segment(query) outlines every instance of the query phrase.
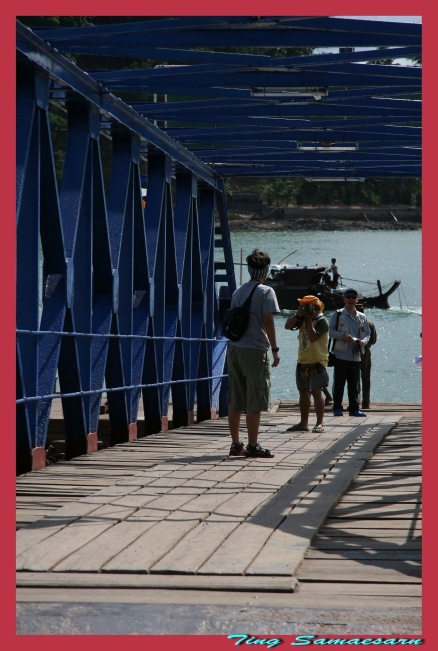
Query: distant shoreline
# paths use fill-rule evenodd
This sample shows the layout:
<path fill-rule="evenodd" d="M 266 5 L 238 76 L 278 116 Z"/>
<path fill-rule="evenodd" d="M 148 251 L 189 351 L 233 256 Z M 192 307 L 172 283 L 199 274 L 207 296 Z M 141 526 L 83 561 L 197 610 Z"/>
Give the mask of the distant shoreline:
<path fill-rule="evenodd" d="M 282 230 L 292 230 L 296 231 L 311 230 L 341 231 L 374 230 L 421 230 L 422 221 L 420 209 L 408 206 L 394 206 L 388 205 L 372 206 L 298 206 L 283 208 L 268 208 L 262 205 L 252 205 L 243 201 L 239 203 L 231 201 L 228 207 L 228 219 L 230 229 L 235 231 Z"/>
<path fill-rule="evenodd" d="M 272 220 L 244 218 L 238 219 L 230 218 L 229 223 L 230 231 L 248 231 L 273 230 L 280 231 L 284 230 L 297 231 L 311 230 L 328 231 L 402 231 L 410 230 L 414 231 L 421 230 L 422 226 L 421 223 L 404 221 L 382 222 L 353 221 L 330 219 L 298 219 L 288 220 L 284 219 L 276 220 Z"/>

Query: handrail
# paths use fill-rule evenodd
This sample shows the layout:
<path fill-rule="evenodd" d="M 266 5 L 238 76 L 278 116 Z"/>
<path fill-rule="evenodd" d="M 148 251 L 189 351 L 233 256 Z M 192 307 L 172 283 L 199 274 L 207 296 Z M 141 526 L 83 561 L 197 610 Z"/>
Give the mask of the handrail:
<path fill-rule="evenodd" d="M 222 341 L 226 342 L 225 338 L 219 338 L 183 337 L 156 336 L 142 335 L 121 334 L 105 333 L 85 333 L 45 330 L 35 330 L 17 329 L 16 334 L 43 335 L 51 335 L 68 336 L 92 338 L 120 338 L 135 339 L 159 341 L 163 340 L 168 341 L 196 341 L 215 342 L 217 343 Z"/>
<path fill-rule="evenodd" d="M 21 404 L 29 402 L 34 402 L 42 400 L 76 397 L 79 396 L 96 395 L 106 393 L 146 388 L 150 388 L 162 386 L 167 386 L 175 384 L 189 383 L 196 382 L 219 379 L 228 377 L 228 373 L 223 375 L 211 376 L 190 379 L 174 380 L 151 384 L 141 384 L 118 387 L 114 387 L 83 391 L 61 394 L 63 393 L 51 394 L 40 396 L 25 397 L 16 400 L 16 404 Z"/>

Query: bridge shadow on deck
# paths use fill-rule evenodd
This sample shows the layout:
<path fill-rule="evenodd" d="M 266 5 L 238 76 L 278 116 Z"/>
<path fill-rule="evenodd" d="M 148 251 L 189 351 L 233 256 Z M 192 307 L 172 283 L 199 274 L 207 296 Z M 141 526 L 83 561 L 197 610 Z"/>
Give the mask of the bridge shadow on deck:
<path fill-rule="evenodd" d="M 274 460 L 252 460 L 224 457 L 229 445 L 227 429 L 221 421 L 205 423 L 104 451 L 106 472 L 113 472 L 113 483 L 28 526 L 21 533 L 17 569 L 22 572 L 82 572 L 217 576 L 294 577 L 316 534 L 384 435 L 392 428 L 394 420 L 382 424 L 375 416 L 358 425 L 327 420 L 326 435 L 285 432 L 291 419 L 277 414 L 263 418 L 261 440 L 276 450 Z M 337 517 L 343 524 L 348 516 L 363 521 L 355 538 L 348 531 L 340 544 L 342 524 L 334 538 L 324 530 L 324 538 L 335 544 L 335 550 L 323 550 L 322 555 L 352 560 L 351 552 L 361 551 L 362 557 L 354 560 L 383 568 L 395 560 L 382 558 L 378 536 L 367 529 L 366 505 L 343 507 Z M 409 576 L 418 576 L 418 555 L 400 560 L 397 569 Z M 418 534 L 415 528 L 401 541 L 398 532 L 392 550 L 410 549 Z M 86 457 L 75 460 L 91 474 L 100 464 Z M 390 538 L 411 516 L 400 518 L 393 512 Z M 136 468 L 134 473 L 126 470 L 120 460 L 129 451 Z M 147 460 L 147 468 L 139 472 L 138 452 Z M 373 516 L 377 529 L 387 518 Z M 376 477 L 372 480 L 376 486 L 384 483 L 383 479 Z M 163 458 L 163 453 L 173 454 L 172 458 Z M 403 503 L 401 494 L 397 494 L 397 501 Z"/>

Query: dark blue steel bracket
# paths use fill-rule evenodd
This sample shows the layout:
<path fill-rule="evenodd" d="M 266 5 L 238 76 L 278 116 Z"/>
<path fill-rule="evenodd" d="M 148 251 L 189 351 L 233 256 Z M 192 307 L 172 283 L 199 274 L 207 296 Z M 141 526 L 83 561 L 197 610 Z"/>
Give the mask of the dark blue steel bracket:
<path fill-rule="evenodd" d="M 22 26 L 18 24 L 17 139 L 17 451 L 17 473 L 45 466 L 55 396 L 61 396 L 67 458 L 97 450 L 100 412 L 108 410 L 111 444 L 180 425 L 224 414 L 219 398 L 225 361 L 226 343 L 218 334 L 221 315 L 235 286 L 223 184 L 221 178 L 202 162 Z M 61 171 L 56 169 L 51 127 L 51 114 L 55 105 L 66 117 L 67 142 Z M 147 165 L 147 202 L 143 209 L 140 166 Z M 112 150 L 109 163 L 103 152 L 103 137 Z M 138 417 L 142 406 L 145 420 Z"/>

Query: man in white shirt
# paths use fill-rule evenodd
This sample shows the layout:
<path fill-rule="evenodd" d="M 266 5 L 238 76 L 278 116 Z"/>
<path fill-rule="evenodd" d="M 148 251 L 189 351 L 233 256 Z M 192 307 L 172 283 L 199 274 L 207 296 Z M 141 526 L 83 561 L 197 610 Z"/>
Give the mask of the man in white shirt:
<path fill-rule="evenodd" d="M 366 417 L 365 413 L 359 409 L 358 390 L 360 375 L 361 354 L 370 337 L 370 329 L 366 316 L 356 310 L 358 294 L 354 288 L 347 288 L 344 293 L 344 309 L 334 311 L 329 320 L 329 335 L 334 341 L 333 352 L 336 358 L 334 369 L 333 400 L 333 416 L 343 416 L 343 408 L 342 403 L 345 385 L 347 381 L 349 405 L 348 403 L 349 416 Z"/>

